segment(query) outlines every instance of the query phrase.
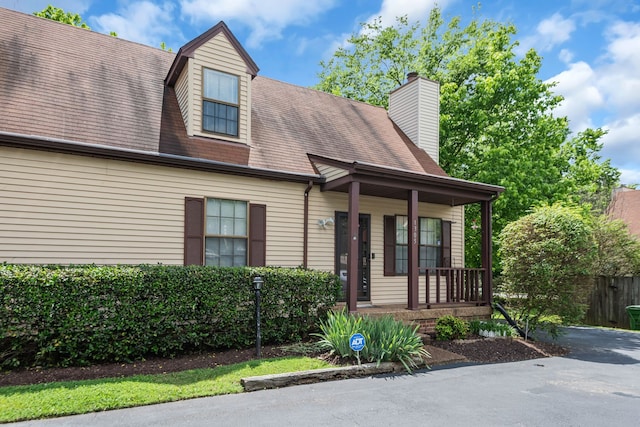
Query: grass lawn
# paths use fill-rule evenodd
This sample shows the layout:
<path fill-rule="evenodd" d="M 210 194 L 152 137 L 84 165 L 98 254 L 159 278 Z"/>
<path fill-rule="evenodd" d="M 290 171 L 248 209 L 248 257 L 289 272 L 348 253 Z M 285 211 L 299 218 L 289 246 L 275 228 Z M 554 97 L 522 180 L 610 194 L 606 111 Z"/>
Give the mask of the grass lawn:
<path fill-rule="evenodd" d="M 9 422 L 52 417 L 131 407 L 200 397 L 243 392 L 240 378 L 324 368 L 331 366 L 323 361 L 307 357 L 289 357 L 285 358 L 259 360 L 208 369 L 201 369 L 157 375 L 141 375 L 129 377 L 5 387 L 0 388 L 0 422 Z"/>

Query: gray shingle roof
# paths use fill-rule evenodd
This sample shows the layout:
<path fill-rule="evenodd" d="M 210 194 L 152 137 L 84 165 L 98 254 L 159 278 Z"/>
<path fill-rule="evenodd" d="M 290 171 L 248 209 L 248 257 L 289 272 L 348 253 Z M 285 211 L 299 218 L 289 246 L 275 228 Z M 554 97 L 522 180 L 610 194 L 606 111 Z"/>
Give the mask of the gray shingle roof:
<path fill-rule="evenodd" d="M 0 48 L 3 54 L 0 60 L 0 131 L 153 152 L 162 152 L 281 171 L 308 174 L 316 173 L 307 155 L 312 154 L 351 162 L 358 161 L 429 174 L 447 176 L 444 172 L 425 152 L 416 148 L 394 125 L 384 109 L 309 89 L 258 76 L 252 81 L 252 139 L 249 150 L 245 145 L 187 136 L 172 88 L 165 88 L 164 80 L 177 54 L 2 8 L 0 8 Z"/>
<path fill-rule="evenodd" d="M 158 147 L 163 91 L 163 81 L 175 55 L 167 52 L 53 21 L 0 8 L 0 100 L 0 130 L 10 132 L 64 139 L 81 142 L 152 151 L 157 151 Z"/>

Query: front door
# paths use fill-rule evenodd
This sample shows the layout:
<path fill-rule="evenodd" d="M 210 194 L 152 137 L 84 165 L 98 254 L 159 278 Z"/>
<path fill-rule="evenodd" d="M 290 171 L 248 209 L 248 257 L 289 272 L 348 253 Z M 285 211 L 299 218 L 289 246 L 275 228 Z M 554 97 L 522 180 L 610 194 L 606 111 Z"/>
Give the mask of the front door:
<path fill-rule="evenodd" d="M 370 214 L 359 214 L 359 223 L 358 268 L 357 293 L 358 301 L 370 301 L 370 261 L 371 257 L 370 248 Z M 339 275 L 343 285 L 343 299 L 346 299 L 347 285 L 347 262 L 348 240 L 348 216 L 347 212 L 336 212 L 336 225 L 335 229 L 336 235 L 336 250 L 335 259 L 336 271 Z"/>

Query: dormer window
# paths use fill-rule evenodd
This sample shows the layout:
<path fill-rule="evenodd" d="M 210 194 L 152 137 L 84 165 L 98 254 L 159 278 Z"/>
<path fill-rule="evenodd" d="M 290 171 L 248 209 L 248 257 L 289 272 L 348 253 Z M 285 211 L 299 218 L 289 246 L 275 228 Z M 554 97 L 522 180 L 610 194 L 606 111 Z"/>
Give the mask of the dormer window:
<path fill-rule="evenodd" d="M 204 131 L 233 136 L 238 137 L 239 107 L 239 77 L 235 75 L 225 73 L 211 69 L 203 68 L 204 81 L 203 90 L 203 110 L 202 125 Z"/>

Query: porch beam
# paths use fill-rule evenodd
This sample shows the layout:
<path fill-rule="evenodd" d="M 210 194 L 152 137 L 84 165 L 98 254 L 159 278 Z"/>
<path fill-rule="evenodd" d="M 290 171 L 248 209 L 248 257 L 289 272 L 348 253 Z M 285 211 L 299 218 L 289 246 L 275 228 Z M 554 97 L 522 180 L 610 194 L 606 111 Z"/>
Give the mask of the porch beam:
<path fill-rule="evenodd" d="M 353 175 L 346 175 L 322 184 L 322 191 L 338 191 L 346 185 L 350 185 L 351 183 L 355 181 Z"/>
<path fill-rule="evenodd" d="M 371 176 L 358 174 L 353 177 L 364 185 L 382 186 L 391 189 L 401 190 L 411 188 L 426 194 L 451 195 L 457 198 L 465 198 L 479 200 L 490 200 L 495 196 L 495 191 L 479 191 L 475 189 L 456 186 L 450 183 L 434 183 L 415 180 L 405 180 L 391 177 L 377 176 Z M 348 181 L 348 175 L 334 180 L 328 183 L 323 184 L 323 189 L 334 189 Z"/>
<path fill-rule="evenodd" d="M 410 190 L 408 193 L 408 252 L 408 309 L 413 310 L 418 309 L 419 299 L 419 264 L 418 260 L 419 250 L 418 241 L 419 237 L 418 224 L 418 190 Z"/>
<path fill-rule="evenodd" d="M 359 206 L 360 184 L 358 181 L 352 181 L 349 186 L 348 219 L 347 217 L 348 227 L 348 236 L 349 240 L 348 244 L 347 261 L 347 306 L 349 313 L 357 312 L 358 267 L 359 229 Z"/>
<path fill-rule="evenodd" d="M 481 260 L 483 271 L 483 300 L 489 303 L 493 300 L 492 293 L 493 288 L 492 283 L 492 201 L 481 201 Z"/>

